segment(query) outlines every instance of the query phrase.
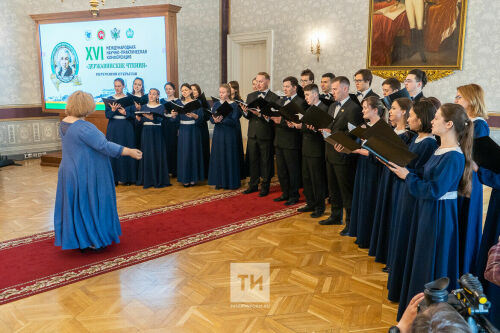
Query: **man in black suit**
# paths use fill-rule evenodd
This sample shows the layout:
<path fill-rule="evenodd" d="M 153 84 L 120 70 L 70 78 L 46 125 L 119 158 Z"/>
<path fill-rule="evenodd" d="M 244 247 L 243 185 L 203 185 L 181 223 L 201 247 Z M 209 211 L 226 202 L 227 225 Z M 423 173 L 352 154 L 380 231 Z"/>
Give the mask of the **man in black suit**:
<path fill-rule="evenodd" d="M 249 121 L 248 130 L 247 155 L 248 153 L 250 178 L 249 187 L 243 193 L 247 194 L 258 191 L 258 187 L 261 176 L 262 178 L 262 183 L 259 196 L 266 196 L 269 192 L 269 187 L 273 172 L 273 147 L 274 129 L 269 119 L 266 120 L 259 111 L 251 110 L 241 104 L 244 115 Z M 280 98 L 269 89 L 270 75 L 265 72 L 259 72 L 256 77 L 258 91 L 248 94 L 246 101 L 247 104 L 258 98 L 263 98 L 268 101 L 278 103 Z"/>
<path fill-rule="evenodd" d="M 355 154 L 346 154 L 337 152 L 330 144 L 326 145 L 326 165 L 328 182 L 329 196 L 331 204 L 331 215 L 328 219 L 318 222 L 323 225 L 342 224 L 343 208 L 346 210 L 346 227 L 342 230 L 341 235 L 346 235 L 349 226 L 355 174 L 356 166 L 356 159 Z M 358 126 L 363 123 L 362 110 L 358 103 L 352 100 L 349 95 L 349 81 L 345 76 L 340 76 L 335 78 L 332 84 L 332 93 L 336 102 L 329 107 L 328 113 L 334 118 L 332 123 L 325 129 L 321 129 L 326 136 L 332 133 L 342 131 L 348 133 L 348 123 Z"/>
<path fill-rule="evenodd" d="M 302 71 L 300 75 L 300 84 L 303 89 L 306 85 L 314 83 L 314 74 L 310 69 L 306 69 Z"/>
<path fill-rule="evenodd" d="M 411 100 L 415 103 L 424 97 L 422 90 L 425 86 L 427 82 L 427 77 L 425 72 L 419 69 L 412 69 L 408 74 L 404 81 L 405 87 L 410 95 Z"/>
<path fill-rule="evenodd" d="M 373 76 L 371 71 L 367 69 L 360 69 L 355 73 L 354 78 L 355 83 L 357 91 L 356 96 L 361 104 L 363 99 L 370 96 L 374 96 L 379 97 L 371 88 L 371 84 L 373 79 Z"/>
<path fill-rule="evenodd" d="M 325 209 L 326 183 L 325 156 L 325 143 L 322 134 L 310 125 L 298 124 L 293 123 L 294 126 L 302 131 L 302 177 L 305 197 L 307 205 L 297 210 L 300 212 L 312 212 L 311 217 L 316 218 L 321 217 L 324 213 Z M 316 106 L 325 112 L 328 112 L 328 107 L 319 100 L 319 92 L 316 84 L 308 84 L 304 89 L 305 100 L 309 106 Z M 306 109 L 305 113 L 309 112 Z"/>
<path fill-rule="evenodd" d="M 325 73 L 324 75 L 323 73 L 321 80 L 321 84 L 320 82 L 322 92 L 319 96 L 320 99 L 333 100 L 333 97 L 331 93 L 331 87 L 333 80 L 336 76 L 332 73 Z"/>
<path fill-rule="evenodd" d="M 400 90 L 401 88 L 401 84 L 396 78 L 392 77 L 383 81 L 382 86 L 382 90 L 384 98 L 385 97 L 390 95 Z"/>
<path fill-rule="evenodd" d="M 299 199 L 299 189 L 301 186 L 301 142 L 302 140 L 300 130 L 294 127 L 291 123 L 286 121 L 283 117 L 273 117 L 271 118 L 275 125 L 275 137 L 274 142 L 278 175 L 279 181 L 281 186 L 282 194 L 280 197 L 274 199 L 274 201 L 286 201 L 284 205 L 292 205 L 297 203 Z M 286 97 L 282 99 L 280 104 L 284 106 L 290 103 L 294 103 L 300 107 L 304 111 L 307 107 L 306 101 L 297 95 L 298 79 L 290 75 L 283 80 L 283 90 Z M 289 128 L 288 124 L 292 125 Z"/>

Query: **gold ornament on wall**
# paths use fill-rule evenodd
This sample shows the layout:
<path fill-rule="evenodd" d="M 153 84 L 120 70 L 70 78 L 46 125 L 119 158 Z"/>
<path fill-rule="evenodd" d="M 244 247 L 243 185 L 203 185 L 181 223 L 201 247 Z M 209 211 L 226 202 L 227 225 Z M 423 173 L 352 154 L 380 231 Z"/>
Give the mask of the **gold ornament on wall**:
<path fill-rule="evenodd" d="M 99 4 L 100 2 L 102 7 L 103 6 L 105 5 L 105 0 L 100 0 L 102 1 L 96 0 L 89 0 L 90 10 L 91 14 L 95 17 L 99 15 Z M 135 0 L 131 0 L 131 3 L 134 4 L 135 2 Z M 61 2 L 64 2 L 64 0 L 61 0 Z"/>
<path fill-rule="evenodd" d="M 398 81 L 403 82 L 406 78 L 411 69 L 405 70 L 372 70 L 373 74 L 385 79 L 393 77 L 397 79 Z M 435 81 L 450 75 L 455 71 L 451 70 L 426 70 L 422 70 L 426 73 L 428 81 Z"/>

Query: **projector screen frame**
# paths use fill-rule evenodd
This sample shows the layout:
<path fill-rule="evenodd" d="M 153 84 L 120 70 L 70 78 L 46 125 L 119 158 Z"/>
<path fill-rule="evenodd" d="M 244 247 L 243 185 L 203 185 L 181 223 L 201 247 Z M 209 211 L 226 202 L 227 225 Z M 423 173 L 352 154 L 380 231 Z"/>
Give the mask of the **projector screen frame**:
<path fill-rule="evenodd" d="M 40 88 L 42 111 L 44 112 L 64 114 L 64 110 L 54 109 L 47 109 L 44 93 L 40 38 L 40 24 L 47 24 L 89 21 L 112 20 L 121 19 L 155 17 L 164 17 L 165 21 L 165 37 L 167 80 L 178 86 L 178 64 L 177 29 L 177 19 L 176 15 L 181 9 L 181 7 L 169 4 L 162 5 L 138 6 L 131 7 L 109 8 L 99 10 L 99 16 L 95 17 L 88 11 L 80 11 L 53 13 L 30 15 L 36 25 L 36 44 L 39 69 Z"/>

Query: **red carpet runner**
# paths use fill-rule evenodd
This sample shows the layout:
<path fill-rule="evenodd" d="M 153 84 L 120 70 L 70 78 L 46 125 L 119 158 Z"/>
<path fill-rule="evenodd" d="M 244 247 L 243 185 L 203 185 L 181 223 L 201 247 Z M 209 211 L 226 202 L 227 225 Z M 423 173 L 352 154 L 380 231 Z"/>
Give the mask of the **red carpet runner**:
<path fill-rule="evenodd" d="M 97 275 L 163 256 L 176 251 L 277 220 L 297 214 L 296 209 L 300 204 L 287 207 L 282 202 L 276 203 L 271 199 L 278 195 L 272 195 L 262 198 L 258 197 L 258 193 L 243 195 L 240 190 L 215 195 L 200 199 L 138 213 L 129 214 L 121 217 L 122 225 L 121 243 L 112 245 L 98 253 L 82 253 L 76 249 L 63 251 L 53 245 L 54 239 L 53 232 L 47 232 L 7 241 L 0 243 L 0 304 L 9 302 Z M 273 187 L 275 194 L 279 187 Z"/>

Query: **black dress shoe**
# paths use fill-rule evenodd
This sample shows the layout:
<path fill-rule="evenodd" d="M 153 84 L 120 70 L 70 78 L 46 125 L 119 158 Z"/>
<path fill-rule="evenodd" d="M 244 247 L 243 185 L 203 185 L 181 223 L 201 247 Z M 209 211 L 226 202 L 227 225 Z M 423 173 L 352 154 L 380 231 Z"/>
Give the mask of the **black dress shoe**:
<path fill-rule="evenodd" d="M 251 187 L 247 188 L 244 192 L 243 190 L 243 194 L 249 194 L 255 192 L 259 191 L 258 190 L 258 188 L 256 187 Z"/>
<path fill-rule="evenodd" d="M 390 269 L 386 264 L 386 266 L 382 268 L 382 270 L 383 272 L 387 273 L 391 270 Z"/>
<path fill-rule="evenodd" d="M 288 199 L 289 198 L 284 195 L 281 195 L 280 197 L 273 199 L 273 201 L 278 202 L 283 201 L 287 201 Z"/>
<path fill-rule="evenodd" d="M 298 198 L 290 198 L 289 200 L 285 202 L 285 205 L 289 206 L 292 205 L 297 204 L 299 200 Z"/>
<path fill-rule="evenodd" d="M 325 220 L 320 221 L 319 224 L 324 225 L 341 225 L 342 223 L 342 221 L 333 219 L 331 216 Z"/>
<path fill-rule="evenodd" d="M 303 212 L 313 212 L 314 210 L 315 209 L 311 206 L 305 205 L 307 206 L 305 206 L 301 208 L 297 209 L 297 211 L 302 213 Z"/>
<path fill-rule="evenodd" d="M 268 195 L 269 193 L 269 189 L 267 188 L 262 188 L 259 194 L 259 197 L 263 197 Z"/>
<path fill-rule="evenodd" d="M 348 228 L 346 226 L 340 233 L 341 236 L 348 236 L 349 232 Z"/>
<path fill-rule="evenodd" d="M 325 211 L 315 210 L 310 216 L 313 218 L 318 218 L 322 216 L 323 216 L 324 212 Z"/>

